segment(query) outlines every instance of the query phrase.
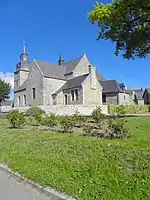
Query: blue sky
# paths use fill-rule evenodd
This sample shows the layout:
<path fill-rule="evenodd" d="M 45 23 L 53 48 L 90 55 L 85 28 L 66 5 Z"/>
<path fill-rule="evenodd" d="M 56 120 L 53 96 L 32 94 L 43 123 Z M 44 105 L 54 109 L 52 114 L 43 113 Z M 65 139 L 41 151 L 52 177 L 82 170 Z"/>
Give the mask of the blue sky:
<path fill-rule="evenodd" d="M 1 60 L 0 69 L 0 76 L 4 77 L 3 73 L 7 73 L 5 76 L 10 75 L 7 72 L 11 73 L 14 72 L 16 63 L 19 61 L 19 57 L 22 50 L 22 41 L 26 39 L 28 53 L 30 60 L 34 58 L 40 60 L 48 61 L 56 63 L 61 52 L 64 56 L 65 61 L 79 56 L 86 53 L 92 63 L 96 66 L 98 71 L 107 79 L 115 79 L 119 82 L 124 82 L 129 88 L 150 87 L 150 80 L 149 76 L 150 70 L 150 58 L 145 59 L 130 61 L 124 59 L 120 56 L 116 57 L 114 54 L 114 45 L 109 41 L 95 41 L 98 33 L 98 28 L 90 24 L 87 18 L 87 14 L 92 8 L 96 0 L 27 0 L 23 1 L 17 0 L 0 0 L 0 7 L 0 56 Z M 104 0 L 103 3 L 108 3 L 109 1 Z"/>

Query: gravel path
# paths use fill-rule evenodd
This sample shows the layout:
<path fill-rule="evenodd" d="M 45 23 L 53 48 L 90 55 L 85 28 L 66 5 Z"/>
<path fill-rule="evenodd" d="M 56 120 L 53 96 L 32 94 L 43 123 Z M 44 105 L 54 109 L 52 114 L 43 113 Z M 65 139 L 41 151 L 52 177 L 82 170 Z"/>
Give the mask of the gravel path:
<path fill-rule="evenodd" d="M 15 178 L 8 174 L 2 170 L 0 170 L 0 200 L 53 200 L 56 198 L 52 198 L 45 195 L 40 192 L 34 188 L 30 185 L 26 183 L 20 182 Z"/>

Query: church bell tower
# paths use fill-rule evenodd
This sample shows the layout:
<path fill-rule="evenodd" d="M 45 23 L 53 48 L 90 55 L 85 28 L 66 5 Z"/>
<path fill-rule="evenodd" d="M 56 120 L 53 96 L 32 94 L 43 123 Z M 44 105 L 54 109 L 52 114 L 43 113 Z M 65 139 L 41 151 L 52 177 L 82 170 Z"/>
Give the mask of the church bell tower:
<path fill-rule="evenodd" d="M 26 51 L 26 47 L 25 44 L 26 44 L 24 40 L 23 42 L 23 51 L 20 56 L 20 60 L 18 64 L 17 62 L 16 69 L 16 71 L 20 69 L 26 69 L 27 68 L 28 60 L 28 55 Z"/>

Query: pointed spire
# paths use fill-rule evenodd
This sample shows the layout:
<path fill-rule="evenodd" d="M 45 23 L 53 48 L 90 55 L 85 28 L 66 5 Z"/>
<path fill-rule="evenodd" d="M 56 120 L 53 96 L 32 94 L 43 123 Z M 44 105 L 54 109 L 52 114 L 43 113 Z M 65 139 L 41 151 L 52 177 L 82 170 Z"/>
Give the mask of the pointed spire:
<path fill-rule="evenodd" d="M 64 63 L 63 55 L 61 53 L 58 61 L 58 64 L 61 65 Z"/>
<path fill-rule="evenodd" d="M 23 53 L 26 53 L 26 41 L 23 41 Z"/>
<path fill-rule="evenodd" d="M 25 41 L 21 42 L 23 43 L 23 51 L 20 56 L 20 62 L 26 64 L 24 63 L 28 63 L 28 55 L 26 51 L 26 42 Z"/>

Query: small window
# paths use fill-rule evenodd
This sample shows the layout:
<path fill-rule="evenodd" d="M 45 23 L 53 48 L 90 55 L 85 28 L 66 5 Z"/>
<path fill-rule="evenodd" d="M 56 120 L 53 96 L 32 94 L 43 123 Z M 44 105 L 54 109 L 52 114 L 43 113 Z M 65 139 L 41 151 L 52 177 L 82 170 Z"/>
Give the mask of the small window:
<path fill-rule="evenodd" d="M 26 104 L 26 95 L 23 96 L 23 102 L 25 106 Z"/>
<path fill-rule="evenodd" d="M 102 96 L 102 103 L 106 103 L 106 95 L 104 93 Z"/>
<path fill-rule="evenodd" d="M 19 95 L 18 97 L 18 106 L 22 105 L 21 104 L 21 99 Z"/>
<path fill-rule="evenodd" d="M 74 90 L 71 90 L 71 93 L 72 101 L 74 101 Z"/>
<path fill-rule="evenodd" d="M 66 94 L 65 97 L 65 105 L 68 105 L 68 98 Z"/>
<path fill-rule="evenodd" d="M 124 94 L 124 96 L 124 101 L 126 98 Z"/>
<path fill-rule="evenodd" d="M 35 88 L 32 88 L 32 91 L 33 99 L 37 98 L 36 97 L 36 92 Z"/>
<path fill-rule="evenodd" d="M 79 90 L 77 89 L 75 89 L 75 92 L 76 100 L 79 100 Z"/>

